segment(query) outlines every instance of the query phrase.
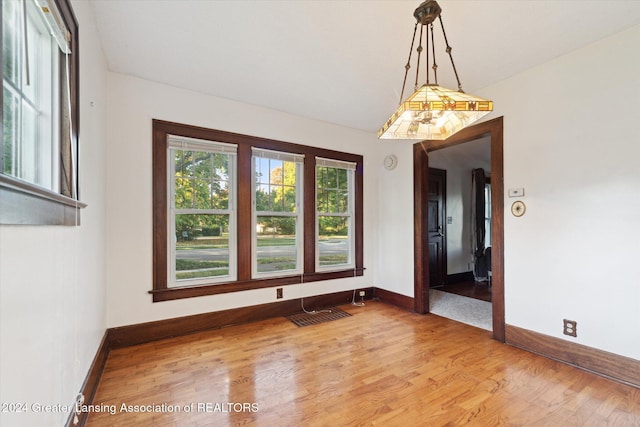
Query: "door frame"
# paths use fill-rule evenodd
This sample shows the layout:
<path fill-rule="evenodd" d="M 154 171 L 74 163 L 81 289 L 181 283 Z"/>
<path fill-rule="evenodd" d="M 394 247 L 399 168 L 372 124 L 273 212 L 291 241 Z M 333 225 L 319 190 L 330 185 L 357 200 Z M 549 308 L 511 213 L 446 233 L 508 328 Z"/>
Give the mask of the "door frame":
<path fill-rule="evenodd" d="M 414 194 L 414 311 L 420 314 L 429 313 L 429 265 L 423 261 L 428 258 L 428 209 L 424 208 L 427 199 L 428 181 L 428 153 L 437 150 L 461 144 L 487 136 L 491 138 L 491 205 L 492 209 L 491 230 L 492 254 L 492 314 L 493 338 L 501 342 L 505 341 L 504 273 L 504 169 L 503 146 L 503 116 L 466 128 L 443 141 L 427 140 L 413 144 Z"/>

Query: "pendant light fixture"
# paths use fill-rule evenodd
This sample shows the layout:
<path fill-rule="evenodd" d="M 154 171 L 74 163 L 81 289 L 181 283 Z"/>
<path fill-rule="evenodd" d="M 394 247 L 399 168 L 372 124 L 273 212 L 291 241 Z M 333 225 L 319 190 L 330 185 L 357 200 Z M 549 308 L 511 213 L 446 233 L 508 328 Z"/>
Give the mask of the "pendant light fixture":
<path fill-rule="evenodd" d="M 452 49 L 448 42 L 441 15 L 441 8 L 435 0 L 428 0 L 419 5 L 413 15 L 416 19 L 409 56 L 405 69 L 405 74 L 398 108 L 378 132 L 378 139 L 400 139 L 443 140 L 476 121 L 493 110 L 493 102 L 482 98 L 464 93 L 452 56 Z M 434 29 L 434 22 L 437 18 L 439 20 L 445 44 L 458 85 L 458 90 L 449 89 L 438 85 L 438 81 Z M 418 32 L 418 26 L 420 26 L 418 41 L 414 93 L 403 102 L 404 91 L 409 73 L 412 54 Z M 426 83 L 419 87 L 420 62 L 423 51 L 426 65 Z M 433 69 L 433 84 L 431 81 L 429 68 Z M 425 45 L 423 49 L 423 37 Z"/>

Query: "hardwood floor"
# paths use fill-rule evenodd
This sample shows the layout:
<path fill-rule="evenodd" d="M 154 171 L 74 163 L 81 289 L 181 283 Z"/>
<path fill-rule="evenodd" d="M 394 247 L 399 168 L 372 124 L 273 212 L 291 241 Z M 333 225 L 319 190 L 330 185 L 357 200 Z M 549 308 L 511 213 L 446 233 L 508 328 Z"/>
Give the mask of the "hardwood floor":
<path fill-rule="evenodd" d="M 449 284 L 435 288 L 441 291 L 490 302 L 492 301 L 492 293 L 491 289 L 486 282 L 478 283 L 471 281 L 463 282 Z"/>
<path fill-rule="evenodd" d="M 610 425 L 625 426 L 640 425 L 640 389 L 626 386 L 492 340 L 489 332 L 433 315 L 420 316 L 379 302 L 369 301 L 364 307 L 340 306 L 354 316 L 327 323 L 299 328 L 283 317 L 184 336 L 111 351 L 93 403 L 108 412 L 90 414 L 86 426 L 221 426 L 254 425 L 271 426 L 378 425 L 382 426 L 443 425 L 595 426 Z M 121 411 L 123 405 L 160 405 L 157 413 Z M 174 413 L 166 410 L 172 405 L 177 405 Z"/>

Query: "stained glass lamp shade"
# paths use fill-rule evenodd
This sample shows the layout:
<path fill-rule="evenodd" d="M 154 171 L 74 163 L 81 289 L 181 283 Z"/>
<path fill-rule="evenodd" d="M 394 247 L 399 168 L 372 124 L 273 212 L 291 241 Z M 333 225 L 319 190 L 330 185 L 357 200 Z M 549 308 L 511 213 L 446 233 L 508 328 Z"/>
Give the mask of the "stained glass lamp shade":
<path fill-rule="evenodd" d="M 413 12 L 416 20 L 408 61 L 405 66 L 405 73 L 399 107 L 386 122 L 378 132 L 378 139 L 400 139 L 443 140 L 475 122 L 493 110 L 493 102 L 464 92 L 453 60 L 452 49 L 448 42 L 441 15 L 442 10 L 435 0 L 426 0 Z M 439 20 L 445 45 L 458 85 L 458 90 L 449 89 L 438 85 L 434 27 L 433 22 Z M 409 70 L 411 66 L 411 58 L 418 28 L 420 29 L 418 38 L 415 92 L 402 102 Z M 426 71 L 426 83 L 419 87 L 420 63 L 421 55 L 424 55 Z M 433 73 L 434 83 L 430 83 L 430 73 Z"/>
<path fill-rule="evenodd" d="M 493 108 L 493 102 L 488 100 L 459 91 L 448 89 L 441 86 L 425 84 L 399 106 L 395 112 L 378 132 L 378 139 L 400 139 L 443 140 L 491 112 Z"/>

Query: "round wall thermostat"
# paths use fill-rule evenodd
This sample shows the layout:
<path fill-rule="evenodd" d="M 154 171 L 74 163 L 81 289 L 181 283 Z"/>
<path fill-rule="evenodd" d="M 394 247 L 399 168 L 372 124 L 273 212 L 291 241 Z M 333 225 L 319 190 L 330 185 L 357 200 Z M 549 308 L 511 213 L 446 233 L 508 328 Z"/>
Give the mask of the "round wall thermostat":
<path fill-rule="evenodd" d="M 526 210 L 526 205 L 521 201 L 516 201 L 512 204 L 511 209 L 511 211 L 514 216 L 519 217 L 523 216 L 525 214 Z"/>
<path fill-rule="evenodd" d="M 398 161 L 397 157 L 394 155 L 389 155 L 385 157 L 384 161 L 384 165 L 385 169 L 389 170 L 393 170 L 397 165 Z"/>

